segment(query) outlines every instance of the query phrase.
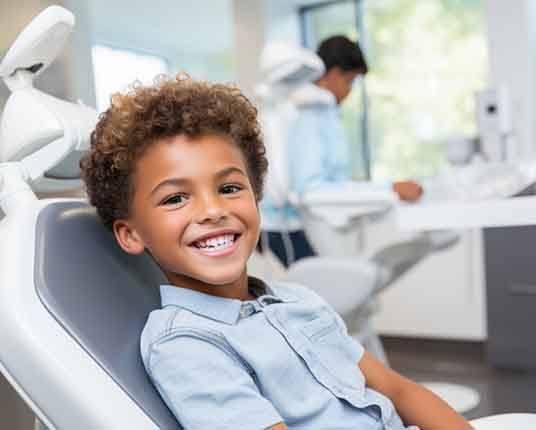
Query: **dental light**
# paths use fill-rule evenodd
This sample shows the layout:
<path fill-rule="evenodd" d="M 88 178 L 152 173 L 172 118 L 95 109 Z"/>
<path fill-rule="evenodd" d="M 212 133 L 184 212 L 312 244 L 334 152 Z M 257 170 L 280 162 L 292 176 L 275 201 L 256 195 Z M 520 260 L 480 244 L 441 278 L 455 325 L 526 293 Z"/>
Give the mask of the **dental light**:
<path fill-rule="evenodd" d="M 38 179 L 46 177 L 54 181 L 65 181 L 79 177 L 78 164 L 80 156 L 89 145 L 90 132 L 95 126 L 97 115 L 95 110 L 85 106 L 61 100 L 42 92 L 34 87 L 34 79 L 50 65 L 61 51 L 74 26 L 74 16 L 68 11 L 58 6 L 52 6 L 43 11 L 21 33 L 0 63 L 0 76 L 12 92 L 5 106 L 0 127 L 0 207 L 6 215 L 17 205 L 36 198 L 29 186 L 35 187 Z"/>

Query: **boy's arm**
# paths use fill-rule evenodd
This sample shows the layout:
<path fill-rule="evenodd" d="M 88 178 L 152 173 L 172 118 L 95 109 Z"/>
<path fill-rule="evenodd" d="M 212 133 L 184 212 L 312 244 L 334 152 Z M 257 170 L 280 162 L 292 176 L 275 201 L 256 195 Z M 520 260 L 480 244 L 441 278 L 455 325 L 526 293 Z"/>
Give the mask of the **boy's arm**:
<path fill-rule="evenodd" d="M 471 428 L 469 423 L 442 400 L 430 391 L 388 368 L 372 356 L 366 350 L 358 365 L 365 377 L 367 386 L 390 398 L 404 423 L 408 425 L 416 425 L 422 430 L 466 430 Z"/>

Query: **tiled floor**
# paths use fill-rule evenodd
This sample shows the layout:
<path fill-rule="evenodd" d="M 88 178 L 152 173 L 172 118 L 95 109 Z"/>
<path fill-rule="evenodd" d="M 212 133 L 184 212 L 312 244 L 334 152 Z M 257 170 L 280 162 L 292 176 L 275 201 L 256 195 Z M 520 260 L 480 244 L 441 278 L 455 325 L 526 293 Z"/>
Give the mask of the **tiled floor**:
<path fill-rule="evenodd" d="M 465 414 L 468 419 L 495 414 L 513 412 L 529 412 L 536 413 L 536 368 L 530 371 L 502 369 L 493 368 L 486 363 L 485 344 L 481 343 L 440 341 L 392 338 L 384 338 L 383 342 L 391 365 L 395 370 L 416 381 L 436 381 L 458 383 L 471 386 L 481 394 L 481 401 L 479 406 Z"/>

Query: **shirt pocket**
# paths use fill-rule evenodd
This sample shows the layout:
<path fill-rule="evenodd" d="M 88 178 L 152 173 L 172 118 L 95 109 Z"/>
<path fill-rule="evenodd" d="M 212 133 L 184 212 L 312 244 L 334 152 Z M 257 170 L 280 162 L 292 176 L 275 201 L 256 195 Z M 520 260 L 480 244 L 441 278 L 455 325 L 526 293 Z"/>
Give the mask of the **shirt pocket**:
<path fill-rule="evenodd" d="M 336 338 L 340 337 L 340 330 L 336 320 L 333 316 L 326 312 L 317 314 L 316 318 L 304 324 L 299 330 L 313 343 L 330 342 L 336 342 Z"/>
<path fill-rule="evenodd" d="M 316 318 L 304 324 L 300 329 L 302 333 L 308 340 L 309 347 L 326 372 L 336 379 L 339 384 L 354 389 L 358 389 L 361 391 L 364 387 L 364 378 L 357 364 L 355 357 L 354 350 L 348 342 L 352 342 L 344 332 L 334 315 L 331 312 L 323 311 L 318 313 Z"/>

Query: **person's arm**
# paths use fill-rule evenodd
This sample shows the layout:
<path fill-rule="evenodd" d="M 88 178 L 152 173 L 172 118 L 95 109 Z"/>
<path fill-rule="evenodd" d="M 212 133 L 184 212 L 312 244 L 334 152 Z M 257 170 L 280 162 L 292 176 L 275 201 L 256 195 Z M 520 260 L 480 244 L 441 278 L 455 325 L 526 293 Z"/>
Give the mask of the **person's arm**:
<path fill-rule="evenodd" d="M 267 430 L 288 430 L 288 428 L 285 423 L 281 422 L 271 427 L 266 429 Z"/>
<path fill-rule="evenodd" d="M 404 181 L 398 181 L 393 183 L 393 189 L 398 195 L 401 200 L 411 202 L 415 202 L 421 197 L 423 193 L 423 189 L 421 185 L 415 182 L 410 180 Z"/>
<path fill-rule="evenodd" d="M 366 351 L 358 364 L 365 377 L 367 386 L 379 392 L 387 397 L 393 402 L 398 413 L 406 425 L 416 425 L 422 430 L 466 430 L 472 428 L 468 422 L 441 399 L 430 391 L 388 368 Z"/>

